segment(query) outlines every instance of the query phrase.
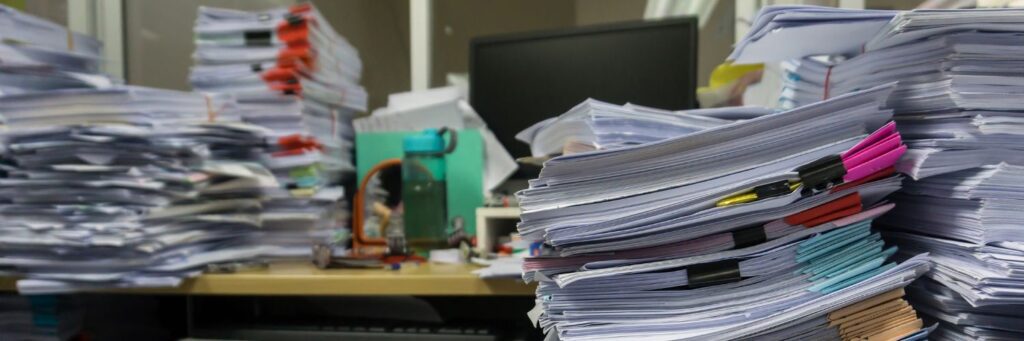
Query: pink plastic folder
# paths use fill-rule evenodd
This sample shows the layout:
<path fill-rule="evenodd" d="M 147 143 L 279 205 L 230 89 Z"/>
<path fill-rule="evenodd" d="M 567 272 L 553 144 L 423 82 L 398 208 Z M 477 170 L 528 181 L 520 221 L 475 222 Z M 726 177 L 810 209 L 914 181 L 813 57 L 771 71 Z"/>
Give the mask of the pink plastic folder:
<path fill-rule="evenodd" d="M 841 155 L 846 174 L 843 178 L 844 182 L 852 182 L 872 174 L 878 171 L 891 166 L 896 163 L 906 150 L 906 146 L 902 144 L 902 140 L 897 130 L 894 122 L 889 122 L 850 149 Z"/>

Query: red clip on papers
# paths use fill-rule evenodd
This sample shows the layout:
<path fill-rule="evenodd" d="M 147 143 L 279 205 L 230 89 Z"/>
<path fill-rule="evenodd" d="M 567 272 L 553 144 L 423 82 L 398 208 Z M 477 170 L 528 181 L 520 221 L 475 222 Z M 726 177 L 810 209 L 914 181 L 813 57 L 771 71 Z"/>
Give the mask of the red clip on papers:
<path fill-rule="evenodd" d="M 783 221 L 790 225 L 802 225 L 809 228 L 824 223 L 861 212 L 862 208 L 861 198 L 859 193 L 853 193 L 830 202 L 784 218 Z"/>
<path fill-rule="evenodd" d="M 301 83 L 299 81 L 299 76 L 294 68 L 284 68 L 276 67 L 266 71 L 260 76 L 272 89 L 282 91 L 291 94 L 301 95 L 302 89 Z"/>
<path fill-rule="evenodd" d="M 283 150 L 273 153 L 272 156 L 277 157 L 300 155 L 312 150 L 322 150 L 323 148 L 322 144 L 315 138 L 296 134 L 297 135 L 290 135 L 279 138 L 277 144 Z"/>

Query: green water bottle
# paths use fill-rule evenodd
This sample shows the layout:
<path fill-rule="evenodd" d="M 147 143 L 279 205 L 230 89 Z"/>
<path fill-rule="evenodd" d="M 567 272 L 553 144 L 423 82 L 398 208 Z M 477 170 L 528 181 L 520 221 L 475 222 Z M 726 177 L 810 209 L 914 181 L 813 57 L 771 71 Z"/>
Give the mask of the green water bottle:
<path fill-rule="evenodd" d="M 402 180 L 402 194 L 406 240 L 412 250 L 422 253 L 432 249 L 447 247 L 447 230 L 446 171 L 445 155 L 454 150 L 457 141 L 455 132 L 445 128 L 438 129 L 428 129 L 418 134 L 405 137 L 403 141 Z M 446 148 L 443 136 L 447 131 L 450 135 L 450 143 Z"/>

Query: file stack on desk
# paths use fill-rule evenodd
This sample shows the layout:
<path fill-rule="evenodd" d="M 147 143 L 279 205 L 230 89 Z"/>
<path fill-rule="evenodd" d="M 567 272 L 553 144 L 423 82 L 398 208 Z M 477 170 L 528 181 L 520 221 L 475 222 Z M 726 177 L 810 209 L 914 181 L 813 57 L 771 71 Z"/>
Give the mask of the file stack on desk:
<path fill-rule="evenodd" d="M 1019 97 L 1024 90 L 1024 9 L 994 9 L 986 10 L 921 10 L 899 13 L 875 34 L 846 41 L 847 46 L 861 46 L 860 51 L 841 56 L 806 58 L 802 55 L 787 56 L 800 59 L 786 62 L 790 75 L 782 101 L 797 105 L 883 83 L 899 81 L 886 106 L 892 108 L 910 149 L 897 168 L 914 178 L 895 199 L 898 205 L 894 212 L 880 220 L 892 231 L 886 235 L 909 253 L 930 252 L 937 263 L 927 280 L 909 289 L 913 302 L 923 314 L 942 323 L 934 335 L 941 339 L 1024 339 L 1020 310 L 1024 308 L 1024 278 L 1019 274 L 1024 267 L 1024 227 L 1019 218 L 1024 202 L 1020 186 L 1024 161 L 1024 103 Z"/>
<path fill-rule="evenodd" d="M 362 65 L 356 49 L 336 32 L 311 4 L 304 4 L 260 12 L 251 12 L 205 7 L 200 7 L 195 27 L 196 42 L 195 63 L 190 78 L 193 88 L 201 92 L 231 94 L 236 98 L 244 121 L 267 127 L 277 139 L 276 149 L 264 155 L 263 162 L 292 193 L 283 197 L 275 197 L 266 205 L 268 225 L 267 243 L 292 246 L 296 255 L 309 253 L 311 241 L 323 240 L 347 225 L 348 211 L 344 193 L 338 186 L 353 179 L 354 173 L 352 154 L 354 134 L 352 119 L 357 113 L 367 110 L 367 94 L 359 84 Z"/>
<path fill-rule="evenodd" d="M 882 199 L 899 188 L 901 178 L 892 168 L 905 149 L 888 110 L 879 109 L 893 86 L 880 86 L 789 111 L 705 129 L 682 136 L 627 147 L 562 156 L 546 162 L 539 177 L 519 194 L 523 214 L 518 230 L 524 238 L 542 241 L 548 246 L 542 256 L 525 259 L 523 279 L 538 281 L 538 306 L 531 314 L 548 333 L 567 340 L 615 339 L 668 340 L 790 339 L 838 332 L 861 336 L 853 326 L 885 325 L 866 334 L 894 333 L 893 339 L 918 333 L 923 322 L 898 309 L 892 319 L 847 321 L 841 309 L 903 287 L 931 267 L 925 254 L 897 264 L 889 259 L 898 249 L 887 245 L 869 224 L 893 207 Z M 830 325 L 829 312 L 835 320 L 849 323 Z M 851 310 L 874 307 L 867 303 Z"/>
<path fill-rule="evenodd" d="M 1024 294 L 1020 293 L 1024 285 L 1024 229 L 1019 215 L 1024 208 L 1024 167 L 1001 163 L 926 178 L 907 183 L 905 190 L 895 198 L 902 207 L 881 221 L 891 230 L 886 235 L 909 252 L 931 252 L 937 265 L 922 281 L 910 289 L 912 300 L 922 313 L 942 323 L 935 336 L 940 339 L 1012 340 L 1024 338 Z"/>
<path fill-rule="evenodd" d="M 0 134 L 3 175 L 0 188 L 0 268 L 26 276 L 17 283 L 21 293 L 60 292 L 94 288 L 178 285 L 182 278 L 200 273 L 207 264 L 251 259 L 274 251 L 269 248 L 251 244 L 261 225 L 261 197 L 280 188 L 272 174 L 260 164 L 235 160 L 239 156 L 257 154 L 267 144 L 263 128 L 229 122 L 207 122 L 216 116 L 218 120 L 233 117 L 227 107 L 220 116 L 208 111 L 216 101 L 200 94 L 131 87 L 118 87 L 109 89 L 73 89 L 0 96 L 0 110 L 6 119 L 6 129 Z"/>
<path fill-rule="evenodd" d="M 268 147 L 266 129 L 242 123 L 239 110 L 231 97 L 118 85 L 98 73 L 99 42 L 74 35 L 57 25 L 0 7 L 0 21 L 17 27 L 2 33 L 8 38 L 0 50 L 4 63 L 0 68 L 4 89 L 0 99 L 0 266 L 0 274 L 25 276 L 17 285 L 22 293 L 62 292 L 93 288 L 177 285 L 184 277 L 199 273 L 210 263 L 243 261 L 278 252 L 273 248 L 253 244 L 263 220 L 260 198 L 282 191 L 274 176 L 256 160 Z M 22 71 L 32 72 L 32 81 L 6 77 Z"/>
<path fill-rule="evenodd" d="M 729 123 L 734 120 L 717 118 L 716 116 L 738 117 L 758 117 L 772 113 L 772 110 L 758 107 L 737 107 L 687 110 L 675 112 L 630 104 L 618 105 L 607 103 L 592 99 L 587 99 L 560 116 L 539 122 L 517 134 L 517 139 L 530 145 L 533 156 L 538 157 L 560 154 L 568 148 L 580 151 L 587 151 L 599 149 L 611 149 L 661 140 L 667 138 L 685 135 L 697 131 Z"/>
<path fill-rule="evenodd" d="M 243 120 L 270 128 L 278 136 L 304 135 L 314 137 L 323 151 L 320 161 L 321 167 L 330 172 L 352 172 L 351 146 L 353 135 L 351 120 L 355 114 L 366 110 L 366 92 L 358 83 L 362 67 L 357 51 L 343 38 L 337 34 L 313 6 L 305 4 L 262 12 L 250 12 L 204 7 L 200 8 L 195 29 L 197 48 L 194 57 L 196 63 L 190 78 L 195 89 L 204 92 L 233 94 L 246 114 Z"/>

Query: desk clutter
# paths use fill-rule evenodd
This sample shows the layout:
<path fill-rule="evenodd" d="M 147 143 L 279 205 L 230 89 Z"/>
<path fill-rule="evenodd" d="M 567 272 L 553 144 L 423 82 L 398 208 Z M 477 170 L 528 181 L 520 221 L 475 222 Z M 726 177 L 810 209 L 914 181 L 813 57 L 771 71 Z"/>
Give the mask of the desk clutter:
<path fill-rule="evenodd" d="M 856 25 L 878 26 L 873 33 L 832 46 L 836 50 L 860 50 L 850 58 L 813 58 L 800 55 L 783 62 L 787 74 L 781 101 L 796 106 L 863 88 L 895 82 L 896 87 L 885 106 L 891 108 L 909 149 L 896 168 L 911 177 L 893 200 L 896 206 L 892 213 L 880 218 L 885 238 L 898 244 L 905 255 L 927 252 L 935 264 L 932 270 L 908 288 L 908 296 L 922 315 L 940 323 L 933 337 L 940 339 L 1020 339 L 1024 336 L 1021 289 L 1024 285 L 1018 272 L 1023 267 L 1024 241 L 1018 212 L 1024 207 L 1020 189 L 1024 124 L 1019 93 L 1023 92 L 1022 62 L 1024 9 L 996 9 L 988 10 L 919 10 L 907 12 L 876 13 L 863 17 L 856 11 L 844 11 L 858 17 Z M 778 11 L 771 23 L 814 10 L 798 9 Z M 780 33 L 764 30 L 750 36 L 750 41 Z M 822 22 L 801 26 L 806 31 L 819 30 Z M 886 20 L 868 19 L 877 16 Z"/>
<path fill-rule="evenodd" d="M 1016 9 L 975 11 L 920 10 L 908 12 L 836 9 L 802 6 L 775 6 L 763 8 L 730 58 L 737 63 L 783 63 L 784 76 L 779 106 L 788 111 L 697 131 L 672 131 L 676 136 L 628 146 L 600 142 L 619 131 L 603 129 L 599 121 L 614 119 L 609 107 L 586 101 L 571 112 L 523 133 L 538 154 L 554 150 L 551 136 L 576 134 L 596 148 L 580 148 L 566 143 L 562 155 L 546 162 L 540 176 L 518 195 L 523 211 L 519 233 L 548 246 L 544 254 L 524 260 L 523 279 L 538 282 L 537 307 L 529 314 L 547 334 L 566 340 L 627 339 L 669 340 L 786 339 L 1021 339 L 1021 244 L 1019 181 L 1021 177 L 1019 108 L 1021 27 L 1024 11 Z M 575 128 L 565 119 L 575 117 L 586 129 Z"/>
<path fill-rule="evenodd" d="M 126 85 L 99 72 L 100 42 L 73 34 L 58 25 L 3 7 L 0 17 L 9 26 L 30 27 L 13 30 L 0 49 L 5 66 L 0 70 L 0 80 L 4 85 L 0 102 L 5 128 L 0 134 L 3 177 L 0 181 L 0 272 L 26 277 L 17 284 L 21 293 L 67 292 L 98 288 L 175 286 L 215 264 L 217 269 L 241 267 L 280 257 L 309 257 L 312 242 L 332 240 L 348 223 L 348 210 L 340 180 L 353 177 L 351 116 L 365 108 L 365 92 L 358 86 L 359 56 L 309 4 L 266 12 L 254 13 L 202 8 L 197 23 L 197 66 L 192 78 L 201 92 L 183 92 Z M 339 98 L 325 88 L 338 86 L 348 90 Z"/>
<path fill-rule="evenodd" d="M 533 295 L 536 305 L 525 315 L 551 340 L 1022 340 L 1024 331 L 1024 145 L 1024 9 L 890 11 L 771 5 L 760 10 L 723 66 L 766 72 L 779 69 L 778 94 L 776 105 L 671 110 L 592 98 L 515 128 L 515 139 L 530 146 L 520 168 L 508 151 L 506 126 L 489 126 L 470 104 L 472 96 L 458 86 L 391 94 L 387 106 L 367 115 L 369 93 L 360 85 L 364 68 L 359 52 L 311 3 L 260 11 L 199 7 L 193 30 L 195 47 L 188 79 L 193 92 L 135 86 L 103 73 L 102 42 L 0 4 L 0 91 L 0 275 L 17 278 L 17 291 L 32 297 L 0 296 L 0 338 L 64 338 L 76 330 L 56 294 L 118 289 L 167 289 L 165 293 L 251 295 L 259 277 L 266 286 L 291 284 L 268 294 L 455 295 Z M 446 335 L 495 334 L 471 328 L 428 331 Z M 183 284 L 207 272 L 228 273 L 261 268 L 246 275 L 211 275 Z M 267 264 L 286 260 L 299 262 L 284 270 Z M 504 186 L 532 173 L 522 188 Z M 395 280 L 420 280 L 402 289 Z M 413 332 L 403 327 L 387 331 L 404 335 Z"/>
<path fill-rule="evenodd" d="M 837 310 L 902 288 L 931 268 L 927 253 L 898 262 L 893 257 L 898 249 L 886 243 L 870 223 L 894 207 L 884 197 L 898 190 L 903 176 L 893 170 L 896 162 L 906 149 L 889 110 L 880 108 L 894 87 L 885 85 L 841 96 L 788 111 L 719 126 L 647 144 L 560 156 L 545 163 L 539 178 L 518 195 L 523 212 L 519 230 L 523 237 L 542 241 L 549 247 L 542 256 L 525 259 L 523 279 L 538 282 L 537 307 L 531 315 L 545 331 L 562 339 L 791 339 L 848 333 L 867 337 L 884 333 L 906 336 L 923 331 L 923 323 L 912 311 L 881 321 L 869 321 L 882 327 L 853 332 L 828 321 L 845 315 Z"/>

